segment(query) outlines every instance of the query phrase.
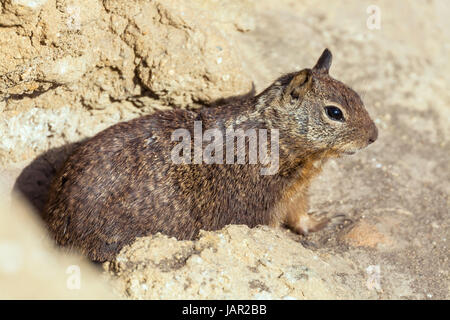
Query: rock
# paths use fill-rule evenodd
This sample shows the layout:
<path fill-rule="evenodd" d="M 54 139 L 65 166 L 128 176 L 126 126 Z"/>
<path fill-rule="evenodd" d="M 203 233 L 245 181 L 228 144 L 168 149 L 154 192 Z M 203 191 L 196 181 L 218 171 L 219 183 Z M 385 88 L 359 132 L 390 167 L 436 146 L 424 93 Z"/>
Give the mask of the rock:
<path fill-rule="evenodd" d="M 179 0 L 168 0 L 170 1 L 138 2 L 105 1 L 105 7 L 117 21 L 128 21 L 127 26 L 118 34 L 129 46 L 134 48 L 135 54 L 138 59 L 137 71 L 138 77 L 144 87 L 148 89 L 160 99 L 168 103 L 179 107 L 199 103 L 206 103 L 224 97 L 242 94 L 248 92 L 251 88 L 250 80 L 243 72 L 238 55 L 232 47 L 232 43 L 223 30 L 223 25 L 228 22 L 225 18 L 217 24 L 215 15 L 209 14 L 209 9 L 226 16 L 226 9 L 218 10 L 221 6 L 213 5 L 213 1 L 195 1 L 187 3 Z"/>
<path fill-rule="evenodd" d="M 105 281 L 98 269 L 85 259 L 73 253 L 69 254 L 57 251 L 37 217 L 37 214 L 24 204 L 22 199 L 14 197 L 12 203 L 1 198 L 0 203 L 0 280 L 1 286 L 0 299 L 107 299 L 118 298 L 112 294 L 111 289 Z"/>
<path fill-rule="evenodd" d="M 198 0 L 187 3 L 181 0 L 153 1 L 84 0 L 80 1 L 34 1 L 19 0 L 2 2 L 3 11 L 0 15 L 0 54 L 2 58 L 0 69 L 0 110 L 4 111 L 0 116 L 2 128 L 9 132 L 13 126 L 15 134 L 4 137 L 0 146 L 0 165 L 32 158 L 40 152 L 85 138 L 120 120 L 126 120 L 159 108 L 174 107 L 192 107 L 196 105 L 209 103 L 221 98 L 247 93 L 251 88 L 251 81 L 243 69 L 238 52 L 233 41 L 233 34 L 254 28 L 248 13 L 251 7 L 251 1 L 229 1 L 220 4 L 216 1 Z M 46 121 L 51 121 L 52 133 L 47 135 L 44 130 L 30 131 L 27 121 L 17 121 L 18 113 L 23 119 L 37 118 L 40 126 L 46 126 Z M 67 116 L 63 115 L 68 108 L 80 130 L 66 130 Z M 54 115 L 51 120 L 46 118 L 49 112 Z"/>
<path fill-rule="evenodd" d="M 287 231 L 261 227 L 250 229 L 246 226 L 232 225 L 216 232 L 202 232 L 197 241 L 179 241 L 160 234 L 138 239 L 133 245 L 124 247 L 114 261 L 105 263 L 104 268 L 111 278 L 115 288 L 123 297 L 137 299 L 230 299 L 317 299 L 368 298 L 376 296 L 365 285 L 365 278 L 358 269 L 350 260 L 322 255 L 307 249 L 287 236 Z"/>
<path fill-rule="evenodd" d="M 375 225 L 370 224 L 364 221 L 360 221 L 360 222 L 353 226 L 349 232 L 342 236 L 342 240 L 353 246 L 360 247 L 364 247 L 377 248 L 379 245 L 392 246 L 392 239 L 388 236 L 380 232 Z"/>

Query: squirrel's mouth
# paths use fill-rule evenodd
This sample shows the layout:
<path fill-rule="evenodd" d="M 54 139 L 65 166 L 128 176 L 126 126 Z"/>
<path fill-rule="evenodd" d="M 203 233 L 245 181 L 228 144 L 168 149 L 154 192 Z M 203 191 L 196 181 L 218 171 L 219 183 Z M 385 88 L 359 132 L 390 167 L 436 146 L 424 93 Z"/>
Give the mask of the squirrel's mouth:
<path fill-rule="evenodd" d="M 364 146 L 362 147 L 358 145 L 351 143 L 353 144 L 348 144 L 341 146 L 338 148 L 336 148 L 337 153 L 341 155 L 353 155 L 359 151 L 364 148 Z"/>
<path fill-rule="evenodd" d="M 341 151 L 343 154 L 348 155 L 353 155 L 359 151 L 361 149 L 357 148 L 349 148 L 349 149 Z"/>
<path fill-rule="evenodd" d="M 341 153 L 345 155 L 353 155 L 362 149 L 363 149 L 367 146 L 349 145 L 348 145 L 343 148 L 341 148 Z"/>

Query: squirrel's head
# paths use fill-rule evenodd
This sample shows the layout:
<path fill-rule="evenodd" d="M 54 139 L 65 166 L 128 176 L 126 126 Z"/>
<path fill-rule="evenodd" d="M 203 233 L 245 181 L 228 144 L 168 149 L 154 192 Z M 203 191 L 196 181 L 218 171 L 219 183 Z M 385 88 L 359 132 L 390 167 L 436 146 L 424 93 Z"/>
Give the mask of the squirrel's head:
<path fill-rule="evenodd" d="M 275 112 L 279 120 L 275 125 L 280 125 L 280 133 L 286 132 L 291 139 L 299 141 L 302 147 L 306 146 L 312 151 L 329 151 L 336 154 L 351 154 L 373 143 L 377 138 L 377 129 L 365 108 L 361 99 L 356 92 L 347 86 L 329 76 L 329 69 L 331 65 L 332 57 L 330 50 L 325 49 L 314 67 L 285 75 L 281 77 L 270 87 L 259 96 L 275 108 L 271 112 Z"/>

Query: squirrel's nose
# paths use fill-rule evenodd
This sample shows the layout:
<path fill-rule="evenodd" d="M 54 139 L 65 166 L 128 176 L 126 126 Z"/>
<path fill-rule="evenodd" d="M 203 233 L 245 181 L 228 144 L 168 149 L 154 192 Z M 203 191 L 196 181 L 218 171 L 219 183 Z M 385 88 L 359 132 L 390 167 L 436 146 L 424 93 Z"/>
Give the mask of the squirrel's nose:
<path fill-rule="evenodd" d="M 372 126 L 370 135 L 368 140 L 368 144 L 370 144 L 376 141 L 378 136 L 378 130 L 376 126 L 372 122 Z"/>

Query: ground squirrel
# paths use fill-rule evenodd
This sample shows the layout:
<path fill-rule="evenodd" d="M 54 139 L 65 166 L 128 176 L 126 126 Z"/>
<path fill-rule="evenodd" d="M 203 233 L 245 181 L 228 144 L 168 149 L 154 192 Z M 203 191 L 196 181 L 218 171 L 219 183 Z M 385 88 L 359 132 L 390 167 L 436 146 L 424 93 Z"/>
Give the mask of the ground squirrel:
<path fill-rule="evenodd" d="M 132 243 L 135 238 L 160 232 L 181 239 L 194 239 L 201 229 L 216 230 L 230 224 L 286 226 L 298 233 L 303 234 L 321 229 L 331 221 L 330 217 L 317 219 L 308 214 L 308 189 L 311 179 L 320 172 L 322 165 L 326 159 L 344 154 L 351 154 L 375 141 L 377 137 L 377 129 L 356 92 L 328 75 L 332 57 L 331 52 L 326 48 L 314 67 L 284 75 L 258 95 L 228 104 L 202 108 L 194 111 L 182 110 L 161 111 L 111 126 L 80 145 L 67 160 L 53 181 L 44 213 L 45 219 L 58 244 L 78 249 L 94 261 L 112 260 L 123 246 Z M 180 147 L 180 137 L 174 139 L 174 132 L 195 136 L 197 128 L 204 131 L 214 128 L 211 157 L 218 161 L 202 162 L 201 155 L 207 155 L 204 141 L 190 149 L 191 142 Z M 231 138 L 234 164 L 219 159 L 229 151 L 215 134 L 219 133 L 225 136 L 230 128 L 236 132 L 240 129 L 247 133 L 243 145 Z M 266 142 L 266 155 L 253 162 L 250 150 L 251 132 L 261 133 L 265 130 L 273 135 Z M 262 172 L 270 166 L 268 160 L 269 152 L 276 165 L 272 172 Z M 174 150 L 184 160 L 180 163 L 174 161 Z M 258 147 L 265 144 L 259 134 Z"/>

